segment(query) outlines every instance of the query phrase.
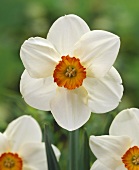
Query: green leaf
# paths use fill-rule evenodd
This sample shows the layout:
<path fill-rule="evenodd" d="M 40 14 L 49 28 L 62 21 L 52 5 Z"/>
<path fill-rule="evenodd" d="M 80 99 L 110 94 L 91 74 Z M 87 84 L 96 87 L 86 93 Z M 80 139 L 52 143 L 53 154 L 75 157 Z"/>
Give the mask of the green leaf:
<path fill-rule="evenodd" d="M 68 166 L 68 170 L 79 170 L 79 153 L 80 155 L 79 150 L 79 130 L 74 131 L 70 132 L 69 133 L 69 157 Z"/>
<path fill-rule="evenodd" d="M 83 129 L 83 133 L 82 140 L 81 148 L 80 161 L 80 165 L 79 169 L 82 170 L 90 170 L 90 156 L 89 153 L 90 155 L 89 150 L 90 150 L 89 145 L 89 139 L 87 133 L 85 129 Z"/>
<path fill-rule="evenodd" d="M 47 159 L 48 166 L 48 170 L 60 170 L 60 168 L 55 155 L 53 150 L 49 139 L 49 135 L 47 134 L 49 134 L 49 130 L 48 126 L 45 125 L 44 134 L 44 138 L 46 151 Z"/>

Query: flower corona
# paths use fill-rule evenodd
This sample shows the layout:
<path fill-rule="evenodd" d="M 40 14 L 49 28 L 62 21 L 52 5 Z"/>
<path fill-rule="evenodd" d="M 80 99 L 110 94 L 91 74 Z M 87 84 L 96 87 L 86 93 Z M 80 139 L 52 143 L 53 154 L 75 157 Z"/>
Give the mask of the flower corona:
<path fill-rule="evenodd" d="M 65 56 L 62 56 L 62 61 L 61 61 L 56 65 L 53 76 L 54 78 L 54 82 L 56 82 L 58 86 L 62 87 L 62 86 L 70 90 L 77 88 L 81 86 L 83 81 L 86 77 L 86 71 L 85 71 L 86 69 L 81 65 L 80 60 L 74 57 L 70 57 L 69 55 Z"/>
<path fill-rule="evenodd" d="M 22 170 L 23 163 L 22 160 L 18 155 L 19 154 L 14 153 L 16 154 L 9 152 L 7 153 L 3 153 L 0 157 L 0 170 Z"/>
<path fill-rule="evenodd" d="M 139 169 L 139 148 L 136 146 L 135 146 L 131 148 L 123 155 L 122 160 L 125 166 L 128 170 L 134 170 L 132 169 L 137 170 Z"/>

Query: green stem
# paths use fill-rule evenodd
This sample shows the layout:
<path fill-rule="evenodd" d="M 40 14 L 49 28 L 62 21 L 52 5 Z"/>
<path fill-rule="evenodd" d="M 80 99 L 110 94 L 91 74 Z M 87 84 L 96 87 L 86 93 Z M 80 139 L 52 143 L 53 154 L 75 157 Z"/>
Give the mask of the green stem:
<path fill-rule="evenodd" d="M 48 126 L 45 125 L 44 134 L 45 147 L 46 151 L 47 160 L 48 166 L 48 170 L 60 170 L 60 167 L 58 163 L 55 155 L 53 150 L 49 139 L 49 135 L 47 134 L 49 134 L 49 130 Z"/>
<path fill-rule="evenodd" d="M 68 166 L 68 170 L 79 170 L 79 130 L 77 130 L 75 131 L 69 132 L 69 159 Z"/>

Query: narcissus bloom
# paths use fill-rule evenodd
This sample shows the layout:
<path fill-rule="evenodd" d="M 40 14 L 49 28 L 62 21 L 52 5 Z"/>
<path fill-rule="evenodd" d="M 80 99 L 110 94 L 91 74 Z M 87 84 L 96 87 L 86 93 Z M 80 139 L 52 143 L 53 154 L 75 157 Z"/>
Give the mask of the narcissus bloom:
<path fill-rule="evenodd" d="M 93 165 L 90 170 L 103 170 L 101 169 L 110 170 L 127 170 L 125 169 L 132 170 L 139 170 L 139 136 L 138 138 L 139 130 L 139 109 L 133 108 L 132 109 L 128 109 L 121 112 L 117 115 L 112 123 L 109 131 L 110 135 L 102 136 L 96 136 L 98 137 L 92 136 L 90 138 L 90 147 L 93 152 L 97 158 L 97 160 Z"/>
<path fill-rule="evenodd" d="M 26 69 L 21 78 L 20 90 L 26 102 L 31 106 L 41 110 L 51 111 L 55 119 L 60 126 L 68 130 L 74 130 L 86 123 L 90 116 L 91 112 L 100 113 L 105 113 L 117 107 L 121 98 L 123 93 L 123 89 L 121 77 L 114 67 L 112 67 L 119 51 L 120 43 L 119 37 L 109 32 L 99 30 L 91 31 L 85 21 L 75 15 L 66 15 L 56 20 L 48 32 L 47 39 L 41 38 L 40 37 L 30 38 L 23 43 L 20 53 L 22 61 Z"/>
<path fill-rule="evenodd" d="M 11 122 L 8 126 L 4 133 L 0 133 L 0 170 L 47 170 L 47 162 L 44 143 L 41 142 L 42 138 L 42 135 L 41 130 L 38 124 L 35 119 L 34 119 L 30 116 L 22 116 L 17 119 Z M 54 146 L 53 147 L 56 157 L 59 158 L 60 154 L 59 150 Z"/>

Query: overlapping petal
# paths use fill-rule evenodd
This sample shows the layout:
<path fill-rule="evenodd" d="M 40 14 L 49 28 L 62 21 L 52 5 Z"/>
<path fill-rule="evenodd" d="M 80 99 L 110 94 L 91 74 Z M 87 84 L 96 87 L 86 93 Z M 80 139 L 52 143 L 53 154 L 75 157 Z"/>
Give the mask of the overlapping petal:
<path fill-rule="evenodd" d="M 34 119 L 30 116 L 23 116 L 21 117 L 20 117 L 10 123 L 4 133 L 4 134 L 12 143 L 12 152 L 18 152 L 24 143 L 31 142 L 41 142 L 42 138 L 42 135 L 40 127 L 35 119 Z"/>
<path fill-rule="evenodd" d="M 20 154 L 23 159 L 23 163 L 25 167 L 26 166 L 31 165 L 31 170 L 33 169 L 34 170 L 36 168 L 38 170 L 46 170 L 48 169 L 46 159 L 45 147 L 44 143 L 31 142 L 33 143 L 28 143 L 24 144 L 20 151 Z"/>
<path fill-rule="evenodd" d="M 109 71 L 103 78 L 99 79 L 96 78 L 88 77 L 84 80 L 83 86 L 85 87 L 88 92 L 89 99 L 88 100 L 88 104 L 91 109 L 92 112 L 99 113 L 104 113 L 109 111 L 112 110 L 117 107 L 120 101 L 123 94 L 123 86 L 121 85 L 122 81 L 120 76 L 116 69 L 113 66 Z"/>
<path fill-rule="evenodd" d="M 47 159 L 45 151 L 46 150 L 45 147 L 44 143 L 39 143 L 35 142 L 37 143 L 27 143 L 24 145 L 23 146 L 21 150 L 21 154 L 23 158 L 23 169 L 28 170 L 36 170 L 40 169 L 43 170 L 48 170 Z M 54 151 L 55 155 L 57 159 L 58 161 L 61 154 L 59 150 L 56 146 L 52 145 L 52 147 Z M 29 151 L 31 152 L 28 152 Z"/>
<path fill-rule="evenodd" d="M 109 32 L 105 31 L 97 30 L 93 30 L 95 31 L 91 31 L 83 35 L 76 45 L 74 51 L 74 56 L 79 57 L 82 63 L 86 68 L 91 70 L 93 74 L 88 76 L 98 77 L 96 78 L 102 77 L 107 73 L 113 64 L 117 56 L 120 46 L 120 42 L 119 37 Z"/>
<path fill-rule="evenodd" d="M 96 136 L 91 136 L 90 139 L 90 147 L 92 151 L 100 162 L 105 166 L 110 169 L 113 170 L 122 165 L 122 161 L 121 158 L 123 155 L 128 149 L 131 144 L 131 141 L 129 137 L 125 136 L 100 136 L 94 137 Z"/>
<path fill-rule="evenodd" d="M 62 88 L 58 88 L 56 95 L 52 101 L 51 104 L 51 110 L 54 117 L 57 123 L 62 127 L 70 131 L 73 130 L 74 130 L 80 127 L 84 124 L 86 123 L 90 116 L 91 112 L 87 105 L 86 106 L 87 93 L 83 87 L 75 90 L 69 90 Z"/>
<path fill-rule="evenodd" d="M 20 54 L 22 61 L 24 65 L 31 77 L 38 78 L 44 78 L 52 75 L 57 62 L 60 58 L 61 57 L 58 53 L 54 48 L 52 44 L 47 40 L 42 38 L 36 37 L 34 38 L 30 38 L 24 42 L 21 48 Z"/>
<path fill-rule="evenodd" d="M 26 70 L 25 70 L 23 74 L 22 75 L 20 84 L 20 88 L 21 94 L 22 94 L 25 101 L 31 106 L 41 110 L 50 110 L 50 102 L 53 97 L 54 97 L 56 90 L 57 85 L 54 83 L 53 78 L 54 77 L 49 77 L 45 79 L 35 79 L 30 77 Z"/>
<path fill-rule="evenodd" d="M 139 146 L 139 139 L 137 135 L 139 132 L 139 109 L 133 108 L 129 109 L 127 109 L 120 112 L 115 118 L 112 123 L 109 131 L 110 135 L 114 135 L 116 136 L 121 135 L 125 135 L 129 136 L 132 140 L 133 141 L 132 145 L 136 145 Z"/>
<path fill-rule="evenodd" d="M 90 170 L 112 170 L 108 168 L 98 160 L 96 160 L 93 164 Z"/>
<path fill-rule="evenodd" d="M 68 15 L 66 15 L 61 17 L 54 22 L 49 31 L 47 38 L 55 47 L 60 54 L 63 55 L 68 55 L 71 50 L 72 49 L 74 44 L 79 40 L 81 36 L 90 30 L 88 26 L 85 22 L 84 20 L 77 16 L 72 14 Z"/>
<path fill-rule="evenodd" d="M 0 154 L 1 154 L 8 151 L 10 147 L 7 137 L 1 133 L 0 134 Z"/>

